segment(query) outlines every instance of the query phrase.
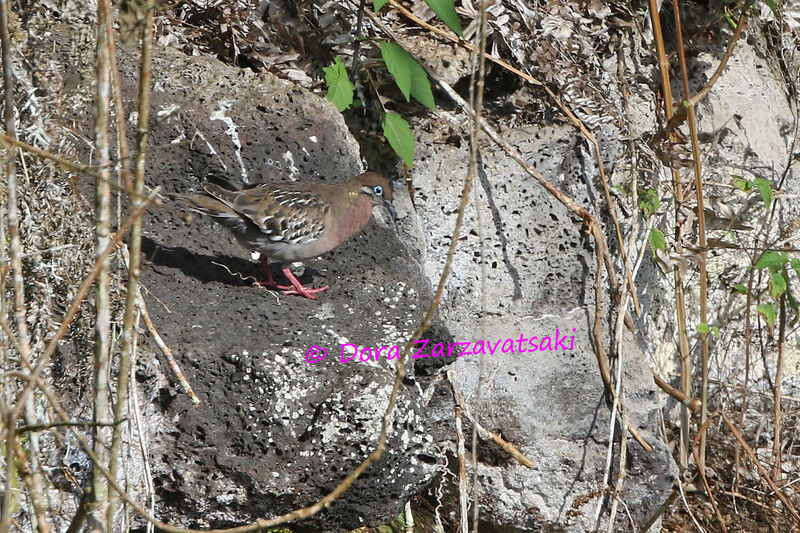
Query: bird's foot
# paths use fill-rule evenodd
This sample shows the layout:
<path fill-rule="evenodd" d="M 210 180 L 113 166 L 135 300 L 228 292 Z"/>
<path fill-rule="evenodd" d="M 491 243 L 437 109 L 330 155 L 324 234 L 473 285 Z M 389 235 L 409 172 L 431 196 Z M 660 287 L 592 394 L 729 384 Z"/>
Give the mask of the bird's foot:
<path fill-rule="evenodd" d="M 298 282 L 298 286 L 290 285 L 280 285 L 276 283 L 267 281 L 258 281 L 254 284 L 268 289 L 281 291 L 283 295 L 299 295 L 311 299 L 318 299 L 316 294 L 323 292 L 330 287 L 326 286 L 318 288 L 309 288 L 304 286 Z"/>
<path fill-rule="evenodd" d="M 296 294 L 307 298 L 316 300 L 317 298 L 316 294 L 324 291 L 328 289 L 328 286 L 317 288 L 308 288 L 302 285 L 298 279 L 294 275 L 288 267 L 286 267 L 282 271 L 293 286 L 287 290 L 284 290 L 283 294 L 285 295 Z"/>
<path fill-rule="evenodd" d="M 281 291 L 283 295 L 298 295 L 309 299 L 318 300 L 316 294 L 320 293 L 328 289 L 328 286 L 317 288 L 310 288 L 303 286 L 301 282 L 294 275 L 288 267 L 283 269 L 283 273 L 292 285 L 280 285 L 274 281 L 266 259 L 262 259 L 262 264 L 264 268 L 267 279 L 263 281 L 257 281 L 256 284 L 269 289 Z"/>
<path fill-rule="evenodd" d="M 283 293 L 285 295 L 299 295 L 313 300 L 317 300 L 319 298 L 315 295 L 329 289 L 329 286 L 325 286 L 317 288 L 311 288 L 305 287 L 301 285 L 300 288 L 291 288 L 291 290 L 284 290 Z"/>

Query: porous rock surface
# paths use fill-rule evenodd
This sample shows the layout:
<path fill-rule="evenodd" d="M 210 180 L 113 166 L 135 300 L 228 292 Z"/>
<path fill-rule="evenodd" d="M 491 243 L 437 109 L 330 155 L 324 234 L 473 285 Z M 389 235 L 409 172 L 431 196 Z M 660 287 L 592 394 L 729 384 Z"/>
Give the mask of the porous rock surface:
<path fill-rule="evenodd" d="M 481 177 L 475 182 L 486 242 L 486 314 L 482 325 L 473 311 L 481 308 L 478 219 L 474 202 L 467 207 L 464 229 L 441 309 L 442 320 L 457 341 L 474 341 L 487 340 L 495 349 L 493 354 L 485 346 L 480 423 L 487 429 L 514 443 L 534 464 L 527 469 L 497 447 L 483 442 L 478 451 L 482 520 L 515 531 L 591 531 L 597 526 L 593 518 L 601 497 L 609 443 L 610 408 L 599 373 L 591 334 L 594 317 L 594 253 L 577 219 L 496 146 L 483 147 Z M 668 449 L 658 441 L 658 411 L 664 403 L 656 392 L 646 357 L 628 333 L 622 344 L 626 407 L 632 424 L 655 449 L 646 453 L 636 441 L 628 437 L 628 473 L 622 493 L 638 528 L 647 521 L 669 494 L 678 471 Z M 452 130 L 423 134 L 419 166 L 415 169 L 416 203 L 432 248 L 445 245 L 454 222 L 461 182 L 466 174 L 467 148 L 441 142 Z M 569 126 L 538 126 L 530 124 L 502 132 L 505 139 L 561 190 L 591 212 L 600 191 L 587 183 L 587 161 L 591 161 L 586 145 Z M 451 377 L 472 406 L 476 396 L 481 355 L 464 355 L 452 366 Z M 442 439 L 453 438 L 451 398 L 435 394 L 431 409 Z M 426 255 L 425 270 L 436 277 L 442 268 L 441 258 L 432 252 Z M 614 446 L 612 475 L 619 463 L 618 434 Z M 612 158 L 619 145 L 605 143 L 604 152 Z M 608 345 L 610 325 L 603 321 L 604 345 Z"/>
<path fill-rule="evenodd" d="M 308 262 L 303 281 L 331 285 L 318 301 L 279 296 L 241 279 L 239 274 L 260 279 L 259 268 L 223 229 L 207 219 L 185 224 L 173 209 L 154 210 L 146 217 L 144 277 L 147 303 L 162 334 L 179 353 L 178 360 L 202 403 L 196 408 L 175 386 L 150 392 L 160 397 L 149 418 L 162 421 L 152 436 L 153 474 L 162 500 L 161 514 L 187 525 L 225 525 L 271 517 L 315 502 L 328 493 L 375 448 L 394 380 L 394 364 L 384 356 L 378 361 L 340 363 L 341 344 L 373 347 L 401 345 L 419 321 L 430 292 L 418 264 L 408 257 L 391 226 L 374 219 L 365 231 L 324 258 Z M 211 60 L 192 58 L 162 48 L 154 58 L 154 116 L 148 166 L 149 185 L 176 193 L 198 188 L 199 181 L 212 172 L 246 183 L 295 179 L 336 182 L 360 173 L 359 150 L 331 103 L 267 74 L 259 75 L 238 71 Z M 326 511 L 299 525 L 301 529 L 333 531 L 388 520 L 400 512 L 403 504 L 425 484 L 435 464 L 418 388 L 411 379 L 401 385 L 386 454 Z M 328 357 L 311 365 L 305 355 L 313 345 L 328 351 Z"/>

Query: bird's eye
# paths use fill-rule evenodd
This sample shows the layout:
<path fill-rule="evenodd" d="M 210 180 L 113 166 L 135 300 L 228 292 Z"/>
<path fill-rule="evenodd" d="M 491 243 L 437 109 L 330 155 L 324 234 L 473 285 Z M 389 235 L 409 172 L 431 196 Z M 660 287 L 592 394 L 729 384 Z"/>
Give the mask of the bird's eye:
<path fill-rule="evenodd" d="M 374 193 L 378 196 L 383 196 L 383 190 L 382 186 L 378 185 L 377 185 L 373 187 L 373 189 Z"/>

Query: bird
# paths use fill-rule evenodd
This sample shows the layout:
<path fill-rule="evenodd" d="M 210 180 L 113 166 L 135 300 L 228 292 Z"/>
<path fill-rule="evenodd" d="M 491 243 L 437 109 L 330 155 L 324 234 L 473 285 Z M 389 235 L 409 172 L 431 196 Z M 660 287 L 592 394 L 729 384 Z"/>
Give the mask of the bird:
<path fill-rule="evenodd" d="M 260 184 L 239 190 L 231 190 L 209 181 L 201 183 L 205 193 L 188 195 L 181 197 L 193 210 L 209 216 L 228 229 L 242 246 L 252 252 L 259 252 L 266 280 L 257 282 L 261 286 L 282 291 L 284 295 L 296 295 L 316 300 L 317 295 L 330 287 L 311 288 L 303 286 L 287 265 L 281 270 L 291 285 L 280 285 L 275 282 L 269 267 L 269 257 L 283 264 L 301 261 L 317 257 L 332 250 L 362 230 L 370 220 L 374 206 L 383 206 L 395 220 L 396 212 L 393 206 L 391 184 L 385 177 L 375 172 L 368 171 L 340 184 L 330 184 L 303 182 L 285 182 Z"/>

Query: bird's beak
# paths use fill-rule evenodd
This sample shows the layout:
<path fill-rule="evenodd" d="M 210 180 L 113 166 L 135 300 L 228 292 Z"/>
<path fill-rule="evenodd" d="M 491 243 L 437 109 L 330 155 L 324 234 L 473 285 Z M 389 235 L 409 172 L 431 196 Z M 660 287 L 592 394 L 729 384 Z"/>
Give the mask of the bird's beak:
<path fill-rule="evenodd" d="M 397 214 L 395 209 L 391 202 L 388 201 L 384 199 L 383 204 L 386 208 L 392 217 L 392 220 L 395 221 L 397 220 Z"/>

